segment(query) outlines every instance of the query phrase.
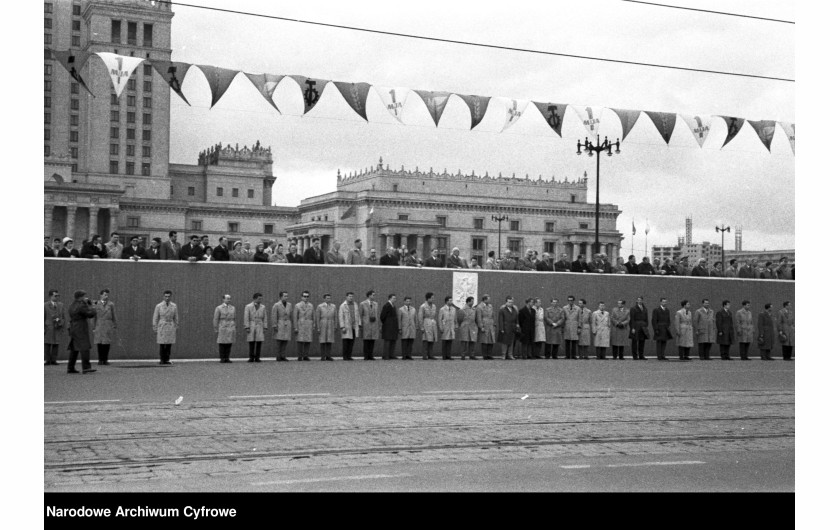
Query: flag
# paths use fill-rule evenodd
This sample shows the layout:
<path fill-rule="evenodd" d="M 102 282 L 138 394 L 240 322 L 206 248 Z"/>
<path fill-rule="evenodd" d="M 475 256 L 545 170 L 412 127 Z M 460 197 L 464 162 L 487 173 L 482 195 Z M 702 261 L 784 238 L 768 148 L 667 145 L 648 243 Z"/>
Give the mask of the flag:
<path fill-rule="evenodd" d="M 587 135 L 596 138 L 598 134 L 600 123 L 600 118 L 603 111 L 603 107 L 593 107 L 589 106 L 585 107 L 573 106 L 572 107 L 578 115 L 586 129 Z"/>
<path fill-rule="evenodd" d="M 777 122 L 782 128 L 789 140 L 791 147 L 793 153 L 795 154 L 795 124 L 786 122 Z"/>
<path fill-rule="evenodd" d="M 357 83 L 333 82 L 346 101 L 356 113 L 367 122 L 366 109 L 366 104 L 367 98 L 371 85 L 365 82 Z"/>
<path fill-rule="evenodd" d="M 681 116 L 693 134 L 700 148 L 702 148 L 704 143 L 708 137 L 710 129 L 710 118 L 706 116 L 694 116 L 682 114 Z"/>
<path fill-rule="evenodd" d="M 65 51 L 53 51 L 53 56 L 70 74 L 72 78 L 87 90 L 90 95 L 95 97 L 80 74 L 81 69 L 91 54 L 90 52 L 69 50 Z"/>
<path fill-rule="evenodd" d="M 107 52 L 97 52 L 96 54 L 102 59 L 111 78 L 117 96 L 118 98 L 126 85 L 127 80 L 132 74 L 136 68 L 144 59 L 137 57 L 119 55 Z"/>
<path fill-rule="evenodd" d="M 721 147 L 721 149 L 735 137 L 739 132 L 743 125 L 745 120 L 742 118 L 731 117 L 725 116 L 718 116 L 726 121 L 727 127 L 727 136 L 724 142 Z"/>
<path fill-rule="evenodd" d="M 246 76 L 270 104 L 279 112 L 280 112 L 273 100 L 273 94 L 283 77 L 283 75 L 267 74 L 251 74 L 245 73 Z"/>
<path fill-rule="evenodd" d="M 208 82 L 211 92 L 211 108 L 219 101 L 226 91 L 239 71 L 206 65 L 197 65 L 204 75 Z"/>
<path fill-rule="evenodd" d="M 501 131 L 502 132 L 514 124 L 522 115 L 530 102 L 529 100 L 520 100 L 504 98 L 500 98 L 506 102 L 506 106 L 505 121 Z"/>
<path fill-rule="evenodd" d="M 291 77 L 297 82 L 302 92 L 304 107 L 304 114 L 308 113 L 319 101 L 328 82 L 328 80 L 312 78 L 298 75 L 292 75 Z"/>
<path fill-rule="evenodd" d="M 649 233 L 650 229 L 648 220 L 646 218 L 646 223 L 645 234 L 647 235 Z"/>
<path fill-rule="evenodd" d="M 534 104 L 540 112 L 550 127 L 562 138 L 561 130 L 567 104 L 544 103 L 534 102 Z"/>
<path fill-rule="evenodd" d="M 188 101 L 181 90 L 182 84 L 187 73 L 192 64 L 180 62 L 175 62 L 156 60 L 149 60 L 153 67 L 158 73 L 168 84 L 184 102 L 190 105 Z"/>
<path fill-rule="evenodd" d="M 436 126 L 438 125 L 439 121 L 451 95 L 450 93 L 446 92 L 427 91 L 419 90 L 413 90 L 419 96 L 420 96 L 429 111 L 432 118 Z"/>
<path fill-rule="evenodd" d="M 389 114 L 402 124 L 402 116 L 408 96 L 412 90 L 407 88 L 397 87 L 378 87 L 373 87 L 379 95 Z"/>
<path fill-rule="evenodd" d="M 470 111 L 471 119 L 471 130 L 477 126 L 483 119 L 485 115 L 491 98 L 489 97 L 473 95 L 465 95 L 457 94 L 467 105 Z"/>
<path fill-rule="evenodd" d="M 635 235 L 636 233 L 636 229 L 634 219 L 632 221 L 632 235 Z"/>
<path fill-rule="evenodd" d="M 666 144 L 669 144 L 676 122 L 676 114 L 659 112 L 644 111 L 650 118 L 662 137 Z"/>
<path fill-rule="evenodd" d="M 776 122 L 771 120 L 763 120 L 759 121 L 747 120 L 756 132 L 759 138 L 769 152 L 774 135 Z"/>
<path fill-rule="evenodd" d="M 622 129 L 622 140 L 624 140 L 636 123 L 642 111 L 635 110 L 615 109 L 611 109 L 619 118 Z"/>

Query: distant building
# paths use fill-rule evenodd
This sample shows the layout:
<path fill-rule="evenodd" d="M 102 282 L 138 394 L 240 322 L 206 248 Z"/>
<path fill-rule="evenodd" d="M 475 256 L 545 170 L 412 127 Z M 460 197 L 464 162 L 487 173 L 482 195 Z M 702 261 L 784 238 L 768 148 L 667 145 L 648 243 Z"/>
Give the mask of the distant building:
<path fill-rule="evenodd" d="M 725 260 L 737 259 L 740 264 L 747 259 L 756 259 L 762 267 L 766 262 L 770 261 L 775 264 L 784 257 L 788 258 L 788 264 L 791 266 L 795 265 L 795 249 L 789 249 L 787 250 L 773 250 L 751 251 L 726 251 L 725 256 Z"/>

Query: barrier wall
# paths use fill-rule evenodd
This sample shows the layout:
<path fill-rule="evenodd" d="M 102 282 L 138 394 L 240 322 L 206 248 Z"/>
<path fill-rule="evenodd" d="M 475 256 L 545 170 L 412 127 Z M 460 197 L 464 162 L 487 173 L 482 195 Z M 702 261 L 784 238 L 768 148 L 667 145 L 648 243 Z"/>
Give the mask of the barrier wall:
<path fill-rule="evenodd" d="M 247 358 L 247 344 L 242 326 L 244 306 L 252 301 L 253 292 L 261 292 L 269 313 L 281 290 L 289 291 L 291 304 L 298 303 L 302 289 L 310 290 L 313 305 L 321 303 L 323 294 L 330 293 L 336 306 L 343 302 L 346 291 L 355 291 L 357 303 L 363 300 L 365 291 L 375 289 L 380 307 L 390 292 L 398 295 L 398 307 L 405 296 L 412 296 L 414 308 L 420 308 L 426 292 L 434 292 L 436 305 L 441 308 L 445 296 L 452 294 L 452 269 L 421 269 L 397 267 L 266 264 L 231 262 L 203 262 L 58 259 L 48 258 L 44 260 L 44 301 L 49 289 L 58 289 L 67 311 L 77 289 L 85 290 L 92 300 L 97 300 L 100 289 L 108 288 L 117 313 L 116 341 L 112 344 L 110 359 L 156 359 L 158 351 L 151 323 L 154 306 L 161 301 L 164 289 L 173 291 L 173 302 L 178 305 L 180 322 L 172 359 L 216 357 L 218 353 L 212 322 L 214 308 L 219 305 L 224 294 L 230 294 L 237 311 L 237 342 L 232 349 L 232 357 Z M 521 307 L 526 297 L 540 297 L 547 308 L 553 296 L 563 305 L 569 295 L 587 299 L 589 309 L 596 310 L 599 301 L 604 301 L 609 312 L 619 299 L 626 299 L 629 307 L 642 295 L 651 314 L 661 297 L 667 297 L 672 315 L 680 308 L 680 301 L 687 298 L 695 311 L 703 298 L 709 298 L 714 310 L 719 310 L 723 299 L 731 300 L 733 312 L 739 310 L 743 299 L 751 300 L 754 321 L 766 302 L 773 303 L 775 315 L 785 300 L 794 303 L 795 283 L 791 281 L 714 278 L 668 277 L 496 271 L 477 270 L 479 295 L 488 294 L 496 311 L 503 303 L 506 295 L 514 296 L 516 305 Z M 274 339 L 264 342 L 262 358 L 273 358 L 278 350 Z M 336 334 L 333 356 L 341 355 L 340 334 Z M 678 356 L 673 339 L 667 349 L 667 356 Z M 319 357 L 319 347 L 313 343 L 309 357 Z M 295 357 L 295 344 L 288 344 L 287 357 Z M 361 356 L 361 340 L 356 340 L 354 355 Z M 648 341 L 645 354 L 654 354 L 654 344 Z M 61 343 L 60 358 L 66 359 L 66 343 Z M 753 342 L 750 355 L 758 356 L 757 344 Z M 375 352 L 379 357 L 383 342 L 379 340 Z M 778 357 L 781 349 L 777 343 L 773 351 Z M 420 351 L 419 341 L 415 341 L 415 354 Z M 452 353 L 460 353 L 460 346 L 456 345 Z M 500 355 L 501 349 L 497 344 L 494 354 Z M 719 355 L 715 345 L 711 355 Z M 736 345 L 731 354 L 738 356 Z"/>

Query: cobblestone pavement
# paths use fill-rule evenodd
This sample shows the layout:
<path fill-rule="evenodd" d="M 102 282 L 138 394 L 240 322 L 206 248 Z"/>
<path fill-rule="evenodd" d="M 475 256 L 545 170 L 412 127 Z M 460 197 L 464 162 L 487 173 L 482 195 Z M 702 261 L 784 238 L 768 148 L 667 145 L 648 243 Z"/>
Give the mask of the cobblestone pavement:
<path fill-rule="evenodd" d="M 179 405 L 169 402 L 66 403 L 45 405 L 44 491 L 71 491 L 164 488 L 171 490 L 194 490 L 210 478 L 218 490 L 221 479 L 290 471 L 353 468 L 406 464 L 639 455 L 694 456 L 708 452 L 793 451 L 795 440 L 795 391 L 790 389 L 708 390 L 670 390 L 640 389 L 523 394 L 503 391 L 372 396 L 341 395 L 185 401 Z"/>

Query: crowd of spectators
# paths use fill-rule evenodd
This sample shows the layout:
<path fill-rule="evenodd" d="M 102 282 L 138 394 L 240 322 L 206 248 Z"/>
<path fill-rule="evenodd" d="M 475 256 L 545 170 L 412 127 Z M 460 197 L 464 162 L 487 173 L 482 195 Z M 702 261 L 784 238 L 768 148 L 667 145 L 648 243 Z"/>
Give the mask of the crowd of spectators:
<path fill-rule="evenodd" d="M 464 258 L 456 246 L 449 252 L 433 249 L 430 257 L 424 259 L 413 249 L 389 247 L 383 256 L 378 257 L 375 247 L 364 253 L 361 239 L 356 239 L 352 249 L 342 254 L 340 242 L 335 242 L 327 252 L 320 248 L 320 240 L 314 239 L 310 248 L 300 254 L 295 243 L 290 243 L 287 250 L 280 242 L 258 243 L 253 250 L 249 242 L 237 241 L 230 247 L 227 237 L 221 236 L 216 245 L 211 244 L 209 236 L 192 235 L 184 246 L 177 241 L 178 233 L 170 230 L 167 242 L 158 237 L 152 238 L 149 248 L 143 247 L 138 236 L 130 237 L 128 246 L 120 243 L 120 234 L 113 231 L 108 242 L 104 243 L 98 234 L 83 242 L 80 252 L 71 238 L 44 238 L 44 256 L 61 258 L 155 260 L 208 261 L 228 261 L 270 263 L 399 266 L 437 268 L 506 270 L 548 272 L 571 272 L 609 274 L 625 274 L 795 280 L 795 266 L 790 266 L 785 256 L 776 263 L 769 261 L 760 264 L 757 259 L 718 261 L 709 266 L 706 257 L 690 264 L 687 256 L 676 261 L 670 258 L 664 260 L 643 258 L 640 264 L 632 254 L 627 261 L 620 257 L 612 264 L 605 254 L 594 254 L 592 261 L 587 261 L 583 254 L 571 262 L 566 254 L 561 254 L 556 261 L 551 253 L 539 254 L 529 248 L 523 257 L 517 257 L 508 249 L 502 250 L 502 257 L 491 251 L 482 267 L 476 257 Z"/>

